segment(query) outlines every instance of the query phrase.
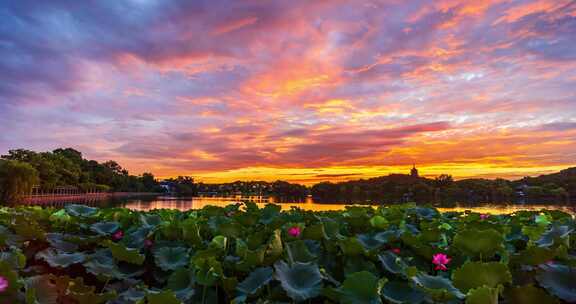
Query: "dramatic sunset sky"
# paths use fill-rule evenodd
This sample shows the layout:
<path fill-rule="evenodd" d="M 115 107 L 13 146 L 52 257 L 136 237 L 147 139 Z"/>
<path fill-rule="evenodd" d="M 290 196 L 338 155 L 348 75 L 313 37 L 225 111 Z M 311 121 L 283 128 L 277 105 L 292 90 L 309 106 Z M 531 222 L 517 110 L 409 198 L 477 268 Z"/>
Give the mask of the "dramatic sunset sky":
<path fill-rule="evenodd" d="M 485 1 L 407 0 L 359 1 L 239 0 L 179 1 L 157 0 L 89 1 L 67 0 L 0 0 L 0 154 L 17 147 L 41 151 L 70 146 L 83 152 L 86 158 L 101 160 L 113 159 L 136 175 L 148 170 L 160 177 L 191 175 L 208 182 L 257 179 L 271 180 L 280 179 L 306 183 L 385 175 L 391 172 L 406 172 L 414 162 L 426 177 L 448 172 L 456 177 L 515 177 L 553 172 L 576 164 L 576 1 L 538 1 L 508 0 Z"/>

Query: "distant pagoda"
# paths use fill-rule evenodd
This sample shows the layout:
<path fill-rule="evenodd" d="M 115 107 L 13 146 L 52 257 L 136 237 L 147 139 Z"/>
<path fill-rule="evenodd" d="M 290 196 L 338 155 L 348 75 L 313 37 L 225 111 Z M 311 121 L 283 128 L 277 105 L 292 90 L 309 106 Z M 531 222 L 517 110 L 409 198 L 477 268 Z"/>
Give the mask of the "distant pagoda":
<path fill-rule="evenodd" d="M 419 177 L 418 171 L 415 166 L 415 164 L 413 164 L 413 168 L 411 169 L 410 174 L 413 177 L 417 177 L 415 178 Z"/>

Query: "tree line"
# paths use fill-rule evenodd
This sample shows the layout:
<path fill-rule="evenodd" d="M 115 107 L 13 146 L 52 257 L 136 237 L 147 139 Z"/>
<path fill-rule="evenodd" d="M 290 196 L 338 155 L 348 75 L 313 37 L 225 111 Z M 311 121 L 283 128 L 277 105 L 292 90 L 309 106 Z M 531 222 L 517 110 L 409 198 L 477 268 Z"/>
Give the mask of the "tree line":
<path fill-rule="evenodd" d="M 201 194 L 229 195 L 234 194 L 272 196 L 288 200 L 300 200 L 310 194 L 318 202 L 361 203 L 390 203 L 405 202 L 430 203 L 484 203 L 506 203 L 519 201 L 531 203 L 548 202 L 566 202 L 576 198 L 576 167 L 563 170 L 557 173 L 535 177 L 527 177 L 513 181 L 502 179 L 493 180 L 476 178 L 455 181 L 450 175 L 441 175 L 433 179 L 403 174 L 393 174 L 386 176 L 335 183 L 329 182 L 321 182 L 310 187 L 281 181 L 272 182 L 252 181 L 215 184 L 196 183 L 193 178 L 183 176 L 172 178 L 159 182 L 152 173 L 144 173 L 138 176 L 132 175 L 112 159 L 101 163 L 83 158 L 82 153 L 72 148 L 62 148 L 47 152 L 36 152 L 24 149 L 10 150 L 7 155 L 0 156 L 0 202 L 15 202 L 24 195 L 29 194 L 33 186 L 38 186 L 45 192 L 58 187 L 71 186 L 83 192 L 168 192 L 178 195 L 194 196 Z"/>
<path fill-rule="evenodd" d="M 311 193 L 315 200 L 321 202 L 345 202 L 390 203 L 405 202 L 428 203 L 506 203 L 515 202 L 538 203 L 566 203 L 576 198 L 576 168 L 570 168 L 554 174 L 535 177 L 528 177 L 513 181 L 498 179 L 493 180 L 477 178 L 459 180 L 455 181 L 450 175 L 441 175 L 433 179 L 400 174 L 392 174 L 388 176 L 335 183 L 323 182 L 312 186 Z"/>
<path fill-rule="evenodd" d="M 162 189 L 152 173 L 144 173 L 138 176 L 130 175 L 128 171 L 112 160 L 100 163 L 94 160 L 84 159 L 81 152 L 71 148 L 59 149 L 48 152 L 38 152 L 22 149 L 10 150 L 7 155 L 0 156 L 0 199 L 5 202 L 12 202 L 31 191 L 33 186 L 37 186 L 44 191 L 51 191 L 59 187 L 74 187 L 81 192 L 160 192 Z"/>

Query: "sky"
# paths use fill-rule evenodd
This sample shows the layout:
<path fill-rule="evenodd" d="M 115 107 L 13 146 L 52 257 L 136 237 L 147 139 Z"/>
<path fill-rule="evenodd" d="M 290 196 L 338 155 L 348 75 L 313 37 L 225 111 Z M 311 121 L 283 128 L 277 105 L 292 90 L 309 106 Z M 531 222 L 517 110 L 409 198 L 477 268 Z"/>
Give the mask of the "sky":
<path fill-rule="evenodd" d="M 58 0 L 0 0 L 0 154 L 16 148 L 45 151 L 68 146 L 82 151 L 86 158 L 117 161 L 132 173 L 152 172 L 159 177 L 190 175 L 207 182 L 242 180 L 285 180 L 308 183 L 366 178 L 397 172 L 406 173 L 414 162 L 425 177 L 446 173 L 459 177 L 511 178 L 548 173 L 576 165 L 576 1 L 472 0 L 309 1 L 213 0 L 202 1 L 138 0 L 96 1 Z"/>

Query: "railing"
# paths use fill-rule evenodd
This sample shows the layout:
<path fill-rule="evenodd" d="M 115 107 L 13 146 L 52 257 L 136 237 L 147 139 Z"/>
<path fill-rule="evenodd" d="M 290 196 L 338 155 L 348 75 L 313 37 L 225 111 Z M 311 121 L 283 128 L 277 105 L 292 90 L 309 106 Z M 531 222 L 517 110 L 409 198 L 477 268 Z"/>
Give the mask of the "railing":
<path fill-rule="evenodd" d="M 160 195 L 160 193 L 126 192 L 86 192 L 86 193 L 78 191 L 74 193 L 62 192 L 38 192 L 24 197 L 21 203 L 28 204 L 43 204 L 57 202 L 63 202 L 63 203 L 75 201 L 101 201 L 108 198 L 117 197 L 140 196 L 153 196 Z"/>

